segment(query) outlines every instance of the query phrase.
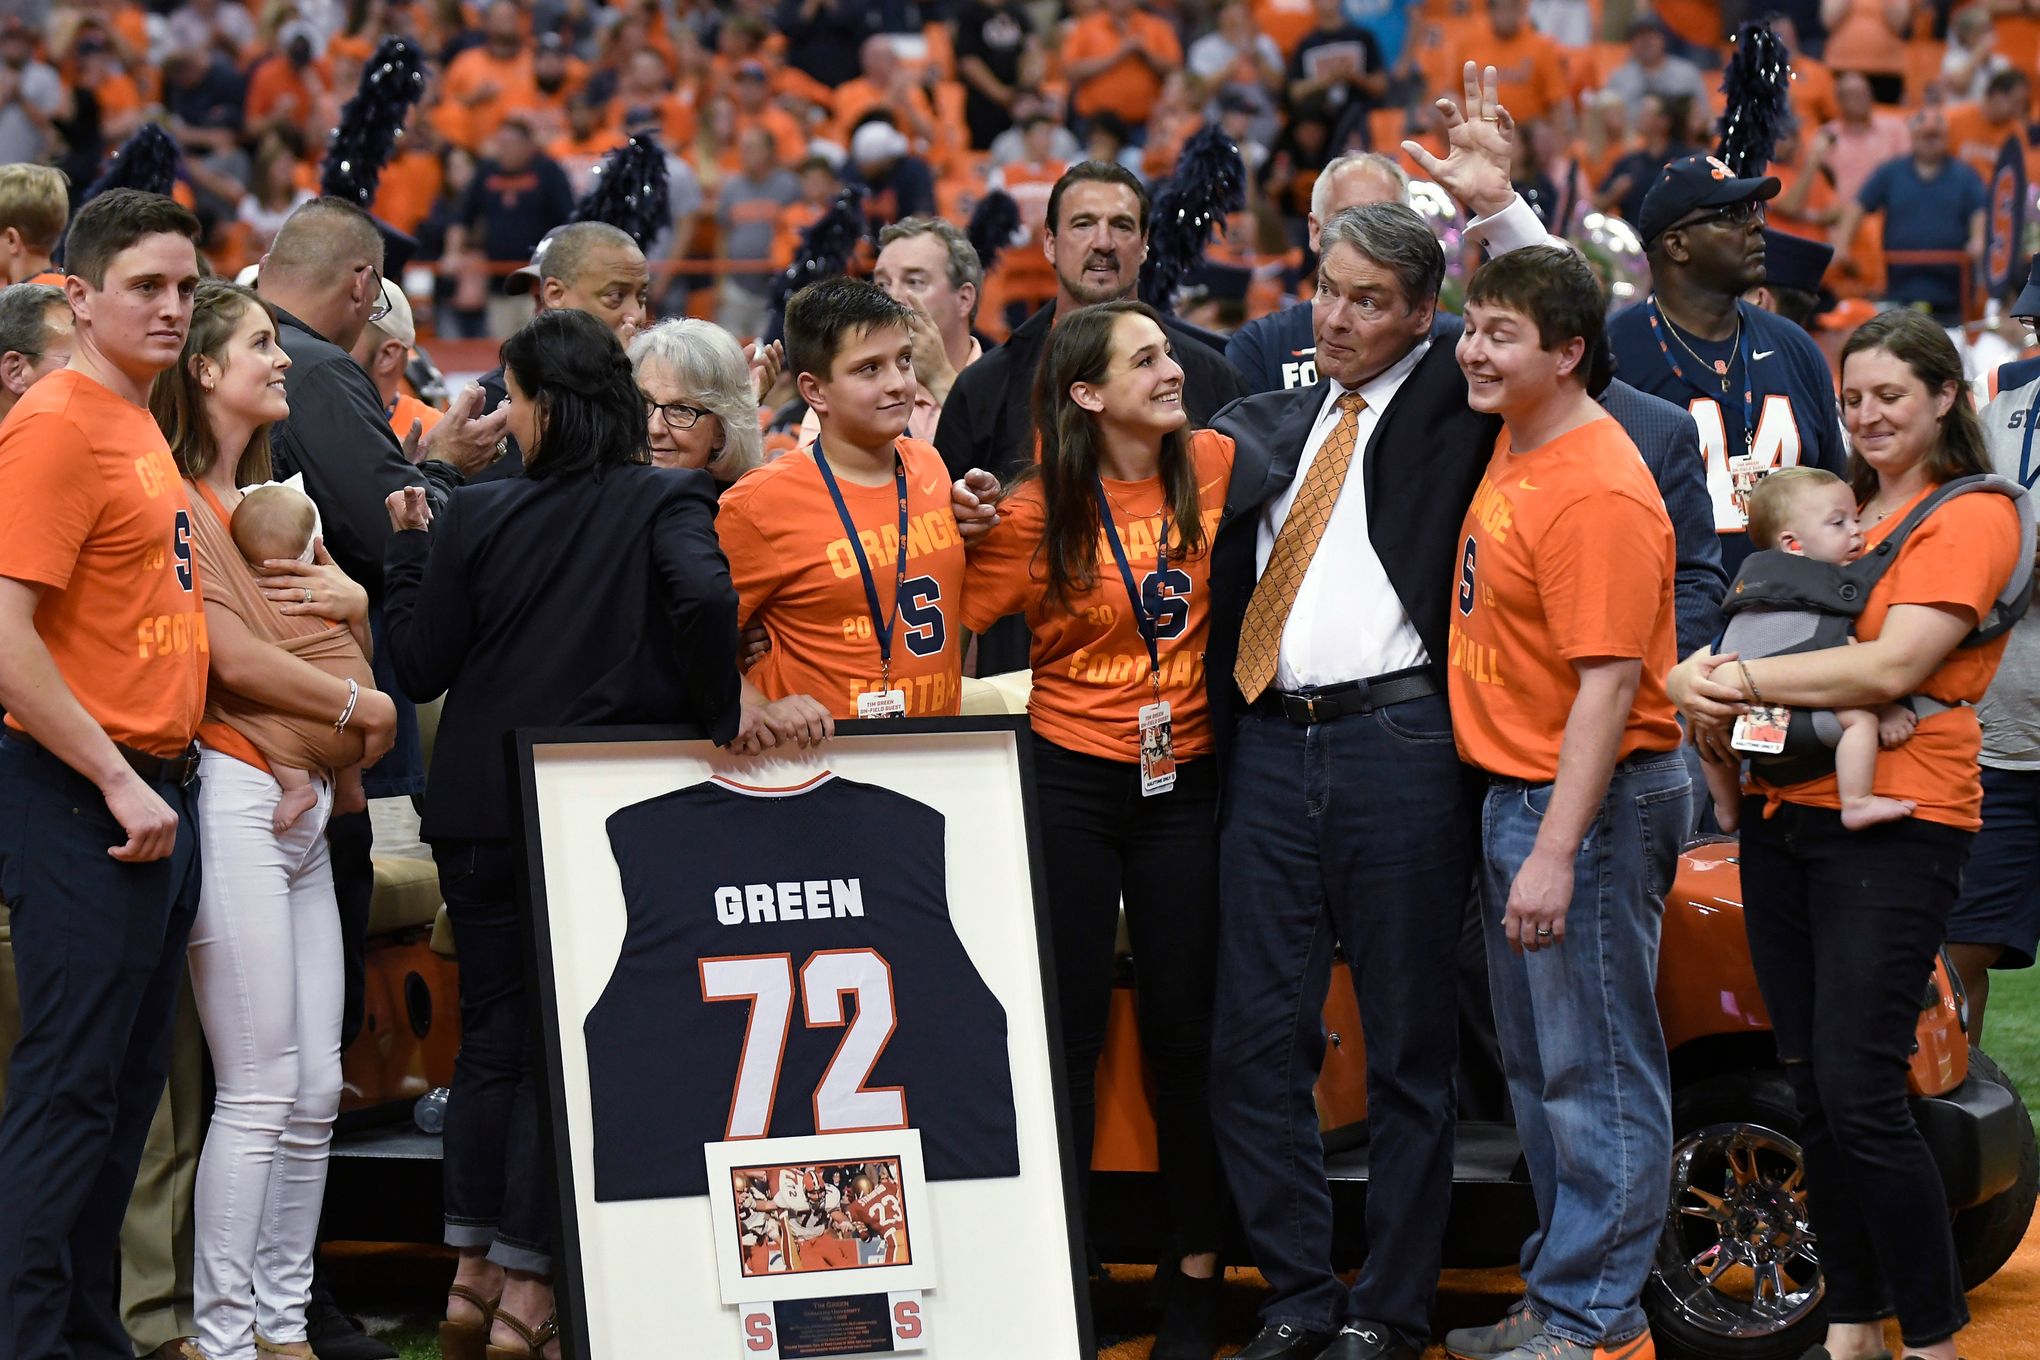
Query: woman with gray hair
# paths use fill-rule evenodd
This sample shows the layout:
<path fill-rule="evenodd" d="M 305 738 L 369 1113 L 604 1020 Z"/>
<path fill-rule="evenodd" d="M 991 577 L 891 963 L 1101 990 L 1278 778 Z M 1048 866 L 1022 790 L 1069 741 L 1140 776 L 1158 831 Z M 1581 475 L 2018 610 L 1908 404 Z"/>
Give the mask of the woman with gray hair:
<path fill-rule="evenodd" d="M 703 468 L 725 486 L 762 462 L 762 440 L 750 363 L 738 342 L 725 329 L 701 319 L 685 318 L 665 321 L 637 335 L 627 347 L 638 388 L 645 399 L 651 461 L 662 467 Z"/>

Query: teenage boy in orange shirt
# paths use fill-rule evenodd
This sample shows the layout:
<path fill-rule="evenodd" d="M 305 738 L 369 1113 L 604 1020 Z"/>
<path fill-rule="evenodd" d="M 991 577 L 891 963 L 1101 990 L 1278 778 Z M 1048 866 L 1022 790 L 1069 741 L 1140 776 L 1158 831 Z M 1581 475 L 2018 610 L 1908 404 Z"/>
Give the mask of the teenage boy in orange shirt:
<path fill-rule="evenodd" d="M 1522 1266 L 1527 1298 L 1495 1326 L 1452 1332 L 1446 1349 L 1465 1360 L 1649 1360 L 1654 1354 L 1640 1299 L 1661 1227 L 1663 1182 L 1671 1151 L 1668 1063 L 1653 993 L 1663 898 L 1687 823 L 1691 783 L 1664 678 L 1675 662 L 1675 537 L 1654 481 L 1625 432 L 1588 394 L 1590 369 L 1605 366 L 1602 293 L 1588 264 L 1572 250 L 1541 245 L 1494 258 L 1470 280 L 1459 355 L 1473 409 L 1500 414 L 1505 425 L 1464 520 L 1447 661 L 1453 730 L 1462 759 L 1488 774 L 1480 888 L 1497 1030 L 1541 1221 Z"/>

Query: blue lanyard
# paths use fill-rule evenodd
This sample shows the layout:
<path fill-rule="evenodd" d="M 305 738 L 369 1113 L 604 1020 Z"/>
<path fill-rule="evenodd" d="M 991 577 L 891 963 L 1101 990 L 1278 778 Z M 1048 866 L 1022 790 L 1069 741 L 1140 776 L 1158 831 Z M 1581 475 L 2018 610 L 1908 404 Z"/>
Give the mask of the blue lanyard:
<path fill-rule="evenodd" d="M 2021 483 L 2029 488 L 2033 487 L 2034 479 L 2032 456 L 2035 420 L 2040 418 L 2040 389 L 2036 389 L 2035 395 L 2027 410 L 2019 474 Z"/>
<path fill-rule="evenodd" d="M 1104 533 L 1109 543 L 1131 605 L 1139 633 L 1145 645 L 1151 663 L 1150 678 L 1158 695 L 1160 687 L 1158 635 L 1159 608 L 1151 609 L 1137 585 L 1113 518 L 1111 505 L 1101 478 L 1094 472 L 1094 484 Z M 1169 527 L 1166 510 L 1163 515 L 1157 549 L 1157 583 L 1166 574 Z"/>
<path fill-rule="evenodd" d="M 818 442 L 814 459 L 844 528 L 861 575 L 869 612 L 881 659 L 881 690 L 890 690 L 890 658 L 892 639 L 906 580 L 908 548 L 908 514 L 907 481 L 903 460 L 895 447 L 895 470 L 898 516 L 895 595 L 890 616 L 882 610 L 873 574 L 859 534 L 834 474 Z"/>
<path fill-rule="evenodd" d="M 1709 391 L 1685 373 L 1666 341 L 1663 330 L 1672 324 L 1664 316 L 1653 294 L 1649 301 L 1648 321 L 1655 339 L 1674 376 L 1704 397 L 1715 400 L 1716 394 Z M 1740 351 L 1744 372 L 1742 409 L 1746 456 L 1753 448 L 1754 438 L 1753 365 L 1749 357 L 1748 327 L 1741 326 Z"/>

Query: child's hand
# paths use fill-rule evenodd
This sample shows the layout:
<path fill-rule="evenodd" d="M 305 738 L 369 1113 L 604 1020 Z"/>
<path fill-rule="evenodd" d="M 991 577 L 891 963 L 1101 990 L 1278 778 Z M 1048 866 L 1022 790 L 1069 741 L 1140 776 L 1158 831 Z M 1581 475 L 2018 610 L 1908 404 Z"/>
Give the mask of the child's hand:
<path fill-rule="evenodd" d="M 1888 749 L 1898 746 L 1910 738 L 1918 723 L 1917 717 L 1910 707 L 1902 704 L 1886 704 L 1878 710 L 1878 727 L 1880 747 Z"/>

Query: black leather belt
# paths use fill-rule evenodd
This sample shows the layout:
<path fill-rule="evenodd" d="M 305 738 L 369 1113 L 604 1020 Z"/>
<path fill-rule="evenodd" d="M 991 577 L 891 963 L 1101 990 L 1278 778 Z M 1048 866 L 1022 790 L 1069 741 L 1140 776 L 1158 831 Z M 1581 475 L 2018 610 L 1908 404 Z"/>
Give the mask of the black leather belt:
<path fill-rule="evenodd" d="M 158 784 L 168 783 L 180 787 L 187 787 L 196 780 L 199 768 L 199 746 L 194 742 L 176 757 L 163 757 L 145 753 L 115 742 L 116 748 L 127 764 L 144 780 Z M 33 751 L 53 755 L 37 740 L 23 732 L 8 727 L 3 738 Z"/>
<path fill-rule="evenodd" d="M 1379 708 L 1441 693 L 1443 688 L 1434 667 L 1419 666 L 1364 679 L 1294 691 L 1268 689 L 1252 707 L 1253 712 L 1279 714 L 1299 725 L 1313 725 L 1349 715 L 1370 713 Z"/>

